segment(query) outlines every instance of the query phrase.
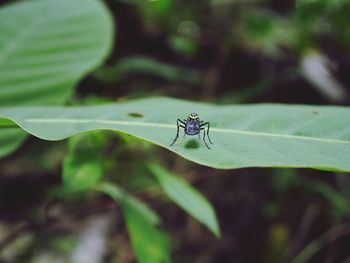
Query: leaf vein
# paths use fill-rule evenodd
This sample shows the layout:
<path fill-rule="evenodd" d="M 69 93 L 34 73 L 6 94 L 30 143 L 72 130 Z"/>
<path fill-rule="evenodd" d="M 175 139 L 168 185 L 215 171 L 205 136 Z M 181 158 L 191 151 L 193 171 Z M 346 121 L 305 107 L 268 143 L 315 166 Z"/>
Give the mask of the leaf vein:
<path fill-rule="evenodd" d="M 57 119 L 35 118 L 24 119 L 25 122 L 30 123 L 54 123 L 58 124 L 71 123 L 94 123 L 115 125 L 136 126 L 149 127 L 170 128 L 174 128 L 175 125 L 160 123 L 155 123 L 123 121 L 111 120 L 89 119 Z M 241 130 L 234 129 L 216 128 L 214 127 L 210 129 L 212 132 L 240 134 L 244 135 L 257 136 L 271 137 L 289 139 L 306 140 L 313 141 L 317 141 L 329 143 L 334 143 L 349 144 L 350 146 L 350 141 L 313 137 L 300 136 L 296 135 L 280 134 L 265 132 L 261 132 Z"/>

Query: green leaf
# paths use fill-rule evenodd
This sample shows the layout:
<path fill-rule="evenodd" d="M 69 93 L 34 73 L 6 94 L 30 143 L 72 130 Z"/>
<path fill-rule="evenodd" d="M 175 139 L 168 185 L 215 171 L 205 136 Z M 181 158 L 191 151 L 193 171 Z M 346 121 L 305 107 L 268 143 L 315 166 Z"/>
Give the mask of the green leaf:
<path fill-rule="evenodd" d="M 40 138 L 50 140 L 60 140 L 82 132 L 100 129 L 116 130 L 127 133 L 159 145 L 172 151 L 192 161 L 211 167 L 226 169 L 248 167 L 296 167 L 313 168 L 327 170 L 350 171 L 350 109 L 346 107 L 292 105 L 267 104 L 232 106 L 222 106 L 165 98 L 151 98 L 127 102 L 95 106 L 77 107 L 32 107 L 0 108 L 0 117 L 9 118 L 30 133 Z M 211 125 L 210 134 L 213 144 L 211 149 L 207 149 L 202 140 L 189 136 L 182 138 L 182 130 L 178 142 L 169 146 L 175 136 L 177 118 L 186 118 L 190 112 L 197 112 L 203 121 L 209 121 Z"/>
<path fill-rule="evenodd" d="M 59 1 L 51 0 L 41 0 L 37 1 L 23 1 L 8 5 L 0 9 L 0 97 L 0 105 L 51 103 L 56 104 L 63 101 L 70 95 L 72 87 L 86 74 L 102 62 L 110 50 L 112 41 L 112 24 L 110 15 L 104 5 L 99 0 L 63 0 Z"/>
<path fill-rule="evenodd" d="M 121 59 L 115 66 L 104 67 L 96 71 L 94 75 L 98 78 L 107 82 L 114 82 L 126 76 L 127 74 L 132 73 L 148 74 L 163 78 L 169 81 L 180 81 L 198 84 L 201 78 L 200 74 L 196 70 L 192 70 L 179 67 L 156 60 L 149 57 L 137 56 Z"/>
<path fill-rule="evenodd" d="M 104 164 L 103 162 L 104 158 L 102 150 L 106 142 L 105 138 L 102 134 L 94 132 L 95 133 L 83 134 L 70 138 L 69 143 L 69 151 L 63 162 L 63 180 L 65 193 L 83 191 L 87 191 L 95 187 L 98 182 L 103 175 L 104 171 Z"/>
<path fill-rule="evenodd" d="M 113 26 L 110 14 L 101 1 L 95 0 L 77 0 L 73 1 L 67 0 L 58 1 L 52 0 L 39 0 L 37 1 L 20 1 L 0 8 L 0 105 L 5 106 L 11 105 L 58 104 L 62 103 L 71 96 L 73 87 L 83 76 L 102 63 L 111 48 L 113 39 Z M 0 139 L 7 141 L 8 147 L 0 149 L 0 158 L 16 149 L 24 139 L 23 134 L 17 136 L 9 130 L 0 132 Z"/>
<path fill-rule="evenodd" d="M 0 132 L 0 158 L 6 156 L 10 154 L 20 147 L 20 146 L 26 138 L 28 134 L 23 131 L 16 128 L 9 128 L 7 129 L 2 129 Z"/>
<path fill-rule="evenodd" d="M 198 220 L 200 222 L 206 226 L 218 237 L 220 236 L 220 231 L 218 223 L 214 209 L 210 203 L 203 195 L 181 178 L 176 176 L 164 169 L 158 165 L 154 164 L 147 165 L 151 171 L 158 181 L 160 185 L 169 198 L 171 199 L 188 213 Z"/>
<path fill-rule="evenodd" d="M 139 262 L 142 263 L 165 263 L 170 262 L 170 251 L 168 238 L 165 232 L 161 231 L 158 226 L 160 221 L 159 217 L 147 206 L 137 199 L 129 195 L 116 185 L 109 183 L 104 183 L 99 185 L 98 189 L 121 203 L 128 230 L 132 244 Z"/>
<path fill-rule="evenodd" d="M 349 214 L 350 210 L 350 200 L 349 200 L 335 189 L 329 185 L 325 183 L 316 181 L 311 181 L 310 183 L 306 182 L 304 186 L 306 186 L 313 191 L 314 191 L 322 195 L 331 205 L 331 214 L 337 219 L 341 218 L 346 215 Z"/>

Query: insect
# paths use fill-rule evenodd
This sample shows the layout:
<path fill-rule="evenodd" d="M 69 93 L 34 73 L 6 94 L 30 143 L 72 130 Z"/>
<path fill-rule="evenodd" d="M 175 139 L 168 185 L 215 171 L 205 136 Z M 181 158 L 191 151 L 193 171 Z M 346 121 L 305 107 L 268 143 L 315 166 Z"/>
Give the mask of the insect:
<path fill-rule="evenodd" d="M 210 126 L 209 122 L 203 122 L 196 113 L 191 113 L 188 117 L 188 118 L 183 120 L 177 119 L 177 130 L 175 138 L 171 144 L 169 145 L 171 146 L 176 142 L 179 136 L 179 129 L 182 128 L 184 129 L 184 136 L 187 135 L 193 136 L 198 134 L 198 135 L 200 139 L 200 131 L 204 130 L 203 131 L 203 140 L 208 149 L 210 149 L 205 139 L 207 134 L 208 139 L 211 144 L 213 144 L 209 136 L 209 130 Z"/>

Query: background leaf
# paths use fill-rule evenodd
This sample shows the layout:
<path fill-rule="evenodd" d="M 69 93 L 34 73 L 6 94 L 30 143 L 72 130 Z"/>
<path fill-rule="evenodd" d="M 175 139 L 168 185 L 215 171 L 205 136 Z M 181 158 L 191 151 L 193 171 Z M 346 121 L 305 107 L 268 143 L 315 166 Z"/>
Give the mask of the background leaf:
<path fill-rule="evenodd" d="M 83 134 L 70 138 L 69 143 L 69 152 L 65 157 L 63 163 L 63 180 L 65 192 L 86 191 L 94 188 L 103 175 L 104 171 L 104 163 L 103 146 L 105 145 L 107 137 L 98 132 L 93 132 L 95 133 Z"/>
<path fill-rule="evenodd" d="M 0 132 L 0 146 L 1 144 L 0 151 L 0 158 L 9 154 L 16 150 L 23 142 L 26 139 L 27 135 L 24 131 L 12 128 L 7 128 L 9 129 L 2 129 Z"/>
<path fill-rule="evenodd" d="M 123 103 L 83 107 L 32 107 L 0 108 L 0 116 L 11 119 L 17 123 L 24 129 L 37 137 L 49 140 L 59 140 L 86 131 L 100 129 L 116 130 L 131 134 L 164 147 L 190 160 L 207 166 L 226 169 L 246 167 L 305 167 L 329 170 L 350 171 L 350 109 L 343 107 L 289 105 L 277 105 L 269 104 L 238 106 L 219 106 L 167 98 L 151 98 Z M 184 138 L 180 135 L 179 141 L 173 146 L 169 146 L 176 133 L 176 118 L 185 118 L 192 111 L 198 113 L 203 120 L 211 123 L 211 137 L 214 144 L 211 150 L 207 149 L 202 141 L 196 137 Z"/>
<path fill-rule="evenodd" d="M 4 106 L 9 105 L 60 104 L 66 101 L 72 94 L 72 89 L 83 76 L 101 63 L 110 51 L 113 37 L 113 28 L 110 14 L 101 1 L 95 0 L 60 1 L 48 0 L 41 0 L 37 1 L 22 1 L 0 8 L 0 105 Z M 10 153 L 18 147 L 25 138 L 24 134 L 10 130 L 0 132 L 0 141 L 6 141 L 7 145 L 0 150 L 0 157 Z"/>
<path fill-rule="evenodd" d="M 149 164 L 148 166 L 152 173 L 157 179 L 165 194 L 188 213 L 198 220 L 200 222 L 206 226 L 218 237 L 220 236 L 220 231 L 216 216 L 214 209 L 210 203 L 203 195 L 181 178 L 174 175 L 168 171 L 164 169 L 158 165 L 154 164 Z"/>
<path fill-rule="evenodd" d="M 121 203 L 128 230 L 134 250 L 135 250 L 139 263 L 165 263 L 170 262 L 170 248 L 168 239 L 166 235 L 158 226 L 160 222 L 158 215 L 153 212 L 150 208 L 140 201 L 129 195 L 115 184 L 108 183 L 104 183 L 98 186 L 99 190 L 107 194 L 112 198 Z"/>
<path fill-rule="evenodd" d="M 107 82 L 115 82 L 121 79 L 126 77 L 130 73 L 136 74 L 140 74 L 151 75 L 171 81 L 187 82 L 192 83 L 200 83 L 201 76 L 198 72 L 194 70 L 184 69 L 171 64 L 165 63 L 148 57 L 136 56 L 128 58 L 122 59 L 115 65 L 108 67 L 104 67 L 96 71 L 94 75 L 98 78 Z"/>

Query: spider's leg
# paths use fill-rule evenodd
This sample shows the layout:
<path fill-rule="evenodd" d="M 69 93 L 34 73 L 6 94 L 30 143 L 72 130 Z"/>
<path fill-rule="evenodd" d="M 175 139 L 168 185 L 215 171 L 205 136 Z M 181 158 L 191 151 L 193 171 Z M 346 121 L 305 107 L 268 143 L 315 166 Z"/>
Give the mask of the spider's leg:
<path fill-rule="evenodd" d="M 209 134 L 209 130 L 210 126 L 209 122 L 207 122 L 203 124 L 202 123 L 200 127 L 206 126 L 207 124 L 207 131 L 206 131 L 208 139 L 211 144 L 213 144 L 213 143 L 210 138 Z"/>
<path fill-rule="evenodd" d="M 201 129 L 203 122 L 204 121 L 200 121 L 200 122 L 199 124 Z M 200 135 L 200 131 L 198 134 L 198 138 L 201 139 Z"/>
<path fill-rule="evenodd" d="M 178 122 L 182 123 L 180 125 L 180 127 L 185 129 L 186 121 L 186 120 L 185 118 L 182 122 L 179 118 L 178 121 Z M 183 139 L 186 135 L 186 132 L 184 132 L 183 137 Z"/>
<path fill-rule="evenodd" d="M 177 130 L 176 135 L 173 141 L 170 145 L 171 146 L 175 143 L 179 136 L 179 130 L 180 126 L 182 128 L 184 128 L 184 126 L 180 124 L 178 124 L 180 123 L 178 122 L 183 123 L 180 119 L 177 119 Z"/>
<path fill-rule="evenodd" d="M 179 119 L 177 122 L 177 130 L 176 135 L 173 141 L 170 145 L 171 146 L 175 143 L 179 136 L 179 129 L 180 125 L 178 123 Z"/>
<path fill-rule="evenodd" d="M 200 130 L 203 130 L 203 140 L 208 149 L 210 149 L 210 148 L 207 143 L 205 139 L 205 135 L 206 133 L 205 128 L 201 128 Z"/>

